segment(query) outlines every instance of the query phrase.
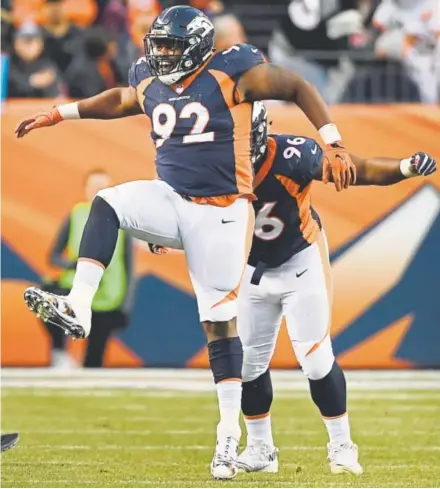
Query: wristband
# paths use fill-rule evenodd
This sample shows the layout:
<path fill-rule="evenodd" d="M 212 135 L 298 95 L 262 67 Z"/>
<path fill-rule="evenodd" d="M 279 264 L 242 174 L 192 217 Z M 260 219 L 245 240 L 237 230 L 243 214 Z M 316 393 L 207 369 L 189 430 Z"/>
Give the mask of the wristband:
<path fill-rule="evenodd" d="M 400 170 L 403 175 L 407 178 L 417 176 L 417 173 L 413 172 L 412 169 L 412 164 L 411 159 L 407 158 L 408 159 L 402 159 L 400 163 Z"/>
<path fill-rule="evenodd" d="M 77 102 L 66 104 L 65 104 L 57 106 L 57 108 L 63 120 L 76 119 L 80 119 L 80 116 Z"/>
<path fill-rule="evenodd" d="M 318 131 L 323 141 L 326 145 L 329 145 L 342 140 L 341 136 L 335 124 L 331 123 L 329 123 L 320 128 L 319 131 Z"/>

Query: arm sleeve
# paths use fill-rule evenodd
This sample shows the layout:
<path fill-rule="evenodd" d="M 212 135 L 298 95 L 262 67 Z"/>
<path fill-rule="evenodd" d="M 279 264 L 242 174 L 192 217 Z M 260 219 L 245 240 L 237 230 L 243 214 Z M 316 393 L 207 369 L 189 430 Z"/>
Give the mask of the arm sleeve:
<path fill-rule="evenodd" d="M 61 227 L 54 243 L 51 250 L 49 257 L 49 261 L 51 265 L 59 268 L 68 269 L 74 269 L 76 266 L 76 262 L 72 262 L 71 260 L 67 259 L 62 255 L 67 246 L 70 227 L 70 215 L 63 223 Z"/>

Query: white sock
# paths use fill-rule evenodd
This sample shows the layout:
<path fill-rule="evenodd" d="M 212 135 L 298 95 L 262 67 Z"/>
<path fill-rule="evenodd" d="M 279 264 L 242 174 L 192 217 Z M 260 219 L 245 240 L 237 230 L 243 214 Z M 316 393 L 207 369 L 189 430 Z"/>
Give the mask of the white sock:
<path fill-rule="evenodd" d="M 264 443 L 270 446 L 274 446 L 271 424 L 271 417 L 269 412 L 268 414 L 258 418 L 249 418 L 245 417 L 245 423 L 247 431 L 247 446 Z"/>
<path fill-rule="evenodd" d="M 333 419 L 323 418 L 325 424 L 328 432 L 330 443 L 336 445 L 341 445 L 348 442 L 351 442 L 351 437 L 348 413 L 347 413 L 342 416 Z"/>
<path fill-rule="evenodd" d="M 232 381 L 226 380 L 216 384 L 218 398 L 220 417 L 220 421 L 217 427 L 217 438 L 231 436 L 238 440 L 241 438 L 241 431 L 239 422 L 239 418 L 241 410 L 241 405 L 242 385 L 241 381 L 231 380 Z"/>
<path fill-rule="evenodd" d="M 76 300 L 91 306 L 94 296 L 98 288 L 104 272 L 103 266 L 88 260 L 79 260 L 77 266 L 72 288 L 69 294 L 69 298 L 75 301 Z"/>

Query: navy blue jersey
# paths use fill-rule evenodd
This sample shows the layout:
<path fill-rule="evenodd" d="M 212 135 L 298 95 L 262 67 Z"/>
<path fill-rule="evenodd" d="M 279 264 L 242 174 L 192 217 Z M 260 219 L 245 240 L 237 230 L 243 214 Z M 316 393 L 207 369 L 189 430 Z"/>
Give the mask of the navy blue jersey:
<path fill-rule="evenodd" d="M 315 241 L 321 228 L 319 217 L 312 207 L 310 193 L 311 185 L 314 178 L 320 171 L 323 153 L 321 148 L 315 140 L 291 135 L 271 135 L 268 140 L 268 148 L 266 160 L 256 166 L 255 191 L 258 200 L 253 203 L 256 216 L 255 232 L 248 262 L 252 267 L 262 262 L 268 267 L 277 267 L 287 261 L 294 255 L 307 247 Z"/>
<path fill-rule="evenodd" d="M 193 197 L 210 197 L 241 194 L 246 195 L 253 195 L 253 172 L 250 147 L 252 104 L 246 103 L 237 104 L 236 95 L 236 85 L 241 75 L 253 67 L 266 61 L 263 56 L 255 47 L 245 44 L 241 44 L 220 52 L 208 60 L 200 69 L 180 83 L 169 86 L 152 76 L 145 59 L 141 58 L 131 68 L 129 74 L 129 84 L 136 89 L 139 102 L 146 115 L 151 119 L 152 127 L 151 134 L 157 148 L 156 162 L 158 177 L 170 184 L 177 192 Z"/>

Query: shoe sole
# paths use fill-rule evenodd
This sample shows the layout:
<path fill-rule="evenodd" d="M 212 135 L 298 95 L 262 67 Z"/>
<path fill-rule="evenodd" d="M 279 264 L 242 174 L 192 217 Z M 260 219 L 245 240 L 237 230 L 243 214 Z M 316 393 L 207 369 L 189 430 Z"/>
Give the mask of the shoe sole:
<path fill-rule="evenodd" d="M 337 467 L 331 467 L 331 473 L 336 475 L 347 474 L 353 475 L 355 476 L 362 475 L 363 473 L 363 469 L 361 468 L 356 471 L 347 467 L 339 466 Z"/>
<path fill-rule="evenodd" d="M 19 439 L 19 435 L 18 433 L 15 433 L 11 434 L 1 435 L 2 438 L 1 443 L 1 453 L 2 453 L 12 448 L 18 443 Z"/>
<path fill-rule="evenodd" d="M 238 468 L 236 466 L 234 472 L 231 476 L 216 476 L 214 473 L 214 469 L 211 465 L 211 474 L 214 480 L 230 480 L 236 477 L 236 476 L 239 472 Z"/>
<path fill-rule="evenodd" d="M 29 309 L 33 312 L 43 321 L 54 325 L 64 330 L 65 334 L 71 336 L 75 339 L 81 339 L 85 337 L 85 332 L 82 326 L 77 323 L 76 324 L 66 320 L 58 311 L 50 301 L 44 297 L 43 293 L 36 288 L 28 288 L 24 294 L 24 299 Z"/>
<path fill-rule="evenodd" d="M 268 465 L 260 469 L 252 469 L 252 467 L 244 463 L 240 462 L 237 463 L 239 470 L 239 472 L 244 473 L 278 473 L 279 469 L 278 460 L 274 461 L 276 462 L 272 462 Z"/>
<path fill-rule="evenodd" d="M 236 477 L 237 473 L 238 475 L 239 470 L 236 470 L 234 474 L 229 477 L 224 476 L 220 477 L 221 476 L 215 476 L 211 470 L 211 473 L 214 480 L 220 480 L 218 481 L 225 480 L 231 480 Z"/>

